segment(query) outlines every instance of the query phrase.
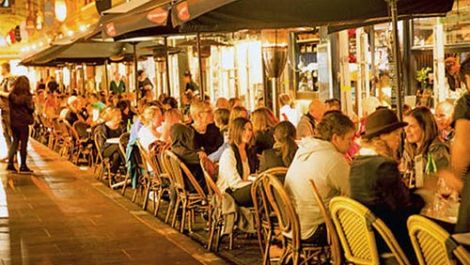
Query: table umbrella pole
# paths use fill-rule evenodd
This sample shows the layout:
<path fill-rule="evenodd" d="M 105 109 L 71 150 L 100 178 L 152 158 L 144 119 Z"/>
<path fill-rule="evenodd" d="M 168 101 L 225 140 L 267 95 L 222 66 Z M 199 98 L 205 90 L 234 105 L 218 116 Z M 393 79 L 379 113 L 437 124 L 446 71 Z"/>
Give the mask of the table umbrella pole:
<path fill-rule="evenodd" d="M 169 96 L 171 96 L 170 80 L 169 67 L 169 61 L 168 44 L 168 39 L 165 35 L 164 39 L 165 55 L 165 67 L 166 79 L 166 83 L 167 89 L 166 89 L 168 97 Z"/>
<path fill-rule="evenodd" d="M 398 35 L 398 23 L 397 4 L 397 0 L 386 0 L 388 3 L 390 13 L 392 21 L 392 48 L 393 54 L 392 52 L 393 64 L 393 80 L 392 84 L 396 90 L 396 94 L 397 114 L 400 121 L 402 120 L 402 91 L 401 68 L 400 51 Z"/>
<path fill-rule="evenodd" d="M 132 43 L 133 49 L 133 54 L 134 72 L 134 79 L 135 85 L 134 83 L 135 88 L 136 98 L 136 104 L 138 103 L 139 97 L 138 77 L 138 72 L 137 74 L 138 68 L 137 52 L 136 47 L 137 43 L 133 42 L 135 43 Z"/>
<path fill-rule="evenodd" d="M 204 100 L 205 96 L 205 85 L 203 73 L 203 67 L 201 51 L 201 41 L 200 34 L 198 31 L 197 36 L 197 44 L 198 62 L 199 67 L 200 83 L 200 94 L 201 100 Z"/>

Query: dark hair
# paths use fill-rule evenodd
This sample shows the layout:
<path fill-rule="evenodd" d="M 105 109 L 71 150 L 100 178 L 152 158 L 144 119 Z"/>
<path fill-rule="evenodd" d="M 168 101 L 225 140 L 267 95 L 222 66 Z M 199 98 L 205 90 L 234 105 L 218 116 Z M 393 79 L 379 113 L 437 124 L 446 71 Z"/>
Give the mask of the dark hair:
<path fill-rule="evenodd" d="M 421 147 L 418 151 L 417 148 L 417 144 L 413 144 L 406 142 L 405 148 L 408 152 L 414 156 L 420 154 L 426 154 L 430 145 L 438 136 L 438 128 L 434 116 L 430 110 L 426 107 L 417 107 L 409 112 L 407 116 L 415 118 L 419 126 L 423 132 L 423 137 Z"/>
<path fill-rule="evenodd" d="M 297 149 L 297 145 L 295 141 L 296 137 L 296 128 L 291 122 L 287 121 L 282 121 L 275 126 L 274 131 L 274 138 L 276 142 L 280 144 L 280 152 L 284 165 L 289 166 L 293 160 L 295 152 L 291 152 L 291 148 Z"/>
<path fill-rule="evenodd" d="M 174 97 L 168 96 L 162 100 L 162 102 L 164 105 L 168 105 L 172 108 L 174 109 L 178 108 L 178 102 Z"/>
<path fill-rule="evenodd" d="M 216 124 L 219 124 L 223 126 L 227 126 L 229 122 L 230 111 L 227 109 L 223 108 L 219 108 L 214 111 L 214 119 Z"/>
<path fill-rule="evenodd" d="M 331 141 L 333 135 L 341 136 L 341 137 L 355 128 L 354 124 L 349 117 L 343 114 L 339 111 L 328 111 L 323 117 L 316 129 L 316 137 L 323 140 L 327 141 Z"/>
<path fill-rule="evenodd" d="M 116 107 L 120 109 L 122 113 L 126 108 L 130 107 L 129 106 L 128 103 L 126 101 L 122 100 L 118 102 L 116 106 Z"/>
<path fill-rule="evenodd" d="M 232 121 L 229 126 L 229 138 L 230 144 L 234 144 L 236 145 L 241 144 L 242 140 L 242 135 L 246 124 L 251 122 L 250 120 L 243 117 L 239 117 Z"/>
<path fill-rule="evenodd" d="M 138 76 L 142 76 L 140 75 L 145 72 L 145 71 L 141 69 L 137 71 Z"/>
<path fill-rule="evenodd" d="M 13 84 L 13 88 L 11 92 L 11 93 L 16 95 L 19 96 L 27 95 L 31 95 L 30 89 L 30 85 L 29 80 L 26 76 L 22 75 L 22 76 L 17 77 Z"/>
<path fill-rule="evenodd" d="M 463 61 L 460 66 L 460 76 L 462 81 L 465 81 L 465 77 L 466 75 L 470 75 L 470 57 L 469 57 Z"/>

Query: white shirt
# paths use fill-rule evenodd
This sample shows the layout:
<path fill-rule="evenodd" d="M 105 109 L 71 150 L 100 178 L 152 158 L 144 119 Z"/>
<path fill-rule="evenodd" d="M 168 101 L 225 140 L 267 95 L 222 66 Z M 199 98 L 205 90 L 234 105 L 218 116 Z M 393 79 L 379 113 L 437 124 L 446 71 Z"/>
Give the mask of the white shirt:
<path fill-rule="evenodd" d="M 138 140 L 142 147 L 143 147 L 148 153 L 150 144 L 154 143 L 155 141 L 159 140 L 154 134 L 152 131 L 152 130 L 145 126 L 142 126 L 138 132 Z"/>
<path fill-rule="evenodd" d="M 296 109 L 292 108 L 288 105 L 284 105 L 284 106 L 280 108 L 280 119 L 281 121 L 285 121 L 287 116 L 287 120 L 291 122 L 292 124 L 296 126 L 298 123 L 300 118 L 300 114 L 299 113 Z"/>
<path fill-rule="evenodd" d="M 250 181 L 244 181 L 248 176 L 250 172 L 248 161 L 245 162 L 243 167 L 244 175 L 246 174 L 246 176 L 240 176 L 237 170 L 237 163 L 234 152 L 232 147 L 228 147 L 223 152 L 219 162 L 219 174 L 216 185 L 220 188 L 221 192 L 225 192 L 225 190 L 229 188 L 235 190 L 243 187 L 250 184 Z"/>

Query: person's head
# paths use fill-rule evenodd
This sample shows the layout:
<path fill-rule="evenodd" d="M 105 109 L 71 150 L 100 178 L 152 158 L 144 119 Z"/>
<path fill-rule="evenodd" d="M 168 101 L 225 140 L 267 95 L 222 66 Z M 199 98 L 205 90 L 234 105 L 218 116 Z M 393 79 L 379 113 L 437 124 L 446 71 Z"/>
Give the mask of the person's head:
<path fill-rule="evenodd" d="M 316 137 L 322 140 L 331 142 L 335 147 L 337 151 L 344 154 L 350 149 L 354 136 L 355 132 L 355 128 L 354 124 L 349 117 L 345 115 L 338 111 L 331 111 L 325 115 L 317 126 L 316 131 Z"/>
<path fill-rule="evenodd" d="M 137 71 L 138 77 L 141 81 L 142 80 L 146 78 L 147 76 L 146 77 L 146 72 L 142 69 L 141 69 Z"/>
<path fill-rule="evenodd" d="M 234 121 L 230 124 L 229 133 L 229 140 L 231 144 L 239 145 L 243 144 L 250 145 L 252 141 L 253 135 L 253 127 L 252 123 L 248 119 L 241 117 L 234 119 Z"/>
<path fill-rule="evenodd" d="M 239 106 L 243 106 L 242 101 L 241 102 L 240 98 L 234 97 L 235 98 L 230 98 L 229 101 L 230 110 L 233 110 L 234 107 Z"/>
<path fill-rule="evenodd" d="M 461 81 L 462 79 L 465 83 L 468 91 L 470 91 L 470 57 L 469 57 L 463 61 L 460 66 L 460 73 Z"/>
<path fill-rule="evenodd" d="M 439 103 L 436 108 L 434 116 L 438 127 L 439 132 L 440 131 L 449 129 L 451 126 L 454 109 L 454 105 L 449 101 L 447 100 Z"/>
<path fill-rule="evenodd" d="M 192 78 L 191 74 L 189 70 L 186 70 L 184 73 L 184 80 L 186 83 L 191 82 Z"/>
<path fill-rule="evenodd" d="M 407 125 L 407 123 L 399 121 L 397 115 L 393 111 L 386 108 L 381 108 L 368 115 L 365 126 L 365 132 L 362 136 L 362 142 L 363 146 L 371 148 L 379 154 L 387 157 L 394 158 L 397 151 L 400 145 L 402 128 Z"/>
<path fill-rule="evenodd" d="M 123 100 L 122 100 L 117 103 L 116 107 L 120 109 L 122 114 L 126 114 L 126 116 L 129 112 L 129 106 L 127 101 Z"/>
<path fill-rule="evenodd" d="M 70 96 L 67 100 L 67 104 L 71 111 L 76 112 L 78 110 L 79 102 L 78 98 L 75 96 Z"/>
<path fill-rule="evenodd" d="M 445 68 L 446 72 L 452 75 L 458 74 L 460 69 L 460 66 L 457 61 L 457 58 L 456 58 L 452 56 L 445 59 Z"/>
<path fill-rule="evenodd" d="M 109 107 L 102 112 L 102 117 L 105 122 L 106 123 L 112 126 L 116 126 L 120 124 L 122 119 L 122 117 L 121 112 L 119 108 L 111 107 Z"/>
<path fill-rule="evenodd" d="M 227 99 L 223 97 L 219 97 L 219 99 L 218 97 L 215 104 L 215 108 L 217 109 L 221 108 L 222 109 L 228 109 L 226 110 L 230 109 L 230 105 L 228 100 Z"/>
<path fill-rule="evenodd" d="M 161 109 L 155 106 L 149 106 L 144 109 L 142 116 L 142 121 L 145 127 L 157 128 L 161 125 L 162 121 L 162 113 Z"/>
<path fill-rule="evenodd" d="M 341 104 L 340 100 L 335 98 L 333 98 L 325 100 L 326 110 L 329 111 L 333 110 L 340 111 L 341 111 Z"/>
<path fill-rule="evenodd" d="M 293 102 L 292 101 L 291 97 L 287 94 L 285 93 L 283 93 L 279 95 L 279 102 L 281 107 L 287 105 L 292 107 Z"/>
<path fill-rule="evenodd" d="M 99 98 L 97 94 L 95 93 L 91 93 L 89 97 L 89 101 L 92 105 L 93 104 L 99 101 Z"/>
<path fill-rule="evenodd" d="M 416 155 L 421 153 L 427 152 L 428 148 L 433 141 L 438 137 L 438 128 L 435 120 L 433 115 L 429 109 L 425 107 L 418 107 L 410 111 L 408 115 L 404 117 L 404 121 L 409 124 L 405 127 L 406 140 L 406 144 L 405 148 L 409 150 L 416 150 L 412 152 Z"/>
<path fill-rule="evenodd" d="M 309 105 L 309 114 L 318 122 L 322 119 L 324 112 L 325 114 L 326 108 L 326 107 L 324 103 L 318 99 L 313 99 Z"/>
<path fill-rule="evenodd" d="M 183 116 L 181 112 L 177 109 L 175 107 L 164 112 L 164 121 L 169 124 L 181 123 L 183 120 Z"/>
<path fill-rule="evenodd" d="M 240 117 L 248 118 L 248 111 L 242 106 L 235 106 L 237 107 L 232 108 L 230 112 L 229 120 L 229 124 L 230 123 L 237 118 Z"/>
<path fill-rule="evenodd" d="M 10 72 L 10 64 L 6 62 L 4 63 L 2 63 L 1 66 L 2 70 L 1 71 L 2 76 L 8 75 Z"/>
<path fill-rule="evenodd" d="M 214 118 L 215 124 L 219 129 L 223 129 L 227 127 L 229 122 L 230 112 L 228 109 L 223 108 L 219 108 L 214 111 Z"/>
<path fill-rule="evenodd" d="M 281 151 L 282 159 L 285 166 L 290 165 L 293 158 L 293 154 L 292 150 L 293 148 L 297 149 L 297 145 L 295 141 L 296 137 L 296 128 L 291 122 L 287 121 L 283 121 L 275 126 L 274 130 L 274 134 L 273 134 L 276 145 L 280 147 Z"/>
<path fill-rule="evenodd" d="M 145 98 L 150 101 L 154 99 L 154 97 L 153 90 L 150 88 L 148 88 L 144 86 L 144 90 L 143 93 Z"/>
<path fill-rule="evenodd" d="M 278 121 L 270 109 L 263 107 L 264 108 L 259 108 L 254 111 L 251 115 L 251 119 L 253 123 L 253 129 L 255 133 L 261 131 L 262 131 L 273 128 L 279 123 Z"/>
<path fill-rule="evenodd" d="M 169 109 L 176 109 L 178 108 L 178 104 L 177 100 L 174 97 L 168 96 L 162 100 L 162 104 L 168 108 Z"/>
<path fill-rule="evenodd" d="M 23 75 L 16 78 L 13 84 L 13 87 L 11 93 L 12 93 L 19 96 L 25 95 L 29 95 L 31 94 L 30 89 L 31 91 L 29 79 L 25 76 Z"/>
<path fill-rule="evenodd" d="M 120 72 L 116 71 L 114 73 L 114 79 L 115 81 L 119 81 L 120 77 L 119 73 Z"/>
<path fill-rule="evenodd" d="M 194 101 L 191 103 L 190 110 L 190 114 L 194 122 L 199 126 L 206 126 L 211 122 L 212 110 L 211 106 L 208 102 L 198 101 Z"/>

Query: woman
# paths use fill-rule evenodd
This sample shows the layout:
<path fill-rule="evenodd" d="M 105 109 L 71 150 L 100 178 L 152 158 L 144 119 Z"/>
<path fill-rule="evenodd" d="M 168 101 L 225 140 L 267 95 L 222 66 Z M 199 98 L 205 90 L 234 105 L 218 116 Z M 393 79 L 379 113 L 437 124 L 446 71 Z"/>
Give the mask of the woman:
<path fill-rule="evenodd" d="M 409 124 L 405 127 L 406 139 L 404 156 L 404 160 L 407 166 L 415 169 L 415 177 L 418 178 L 426 173 L 434 173 L 442 169 L 447 168 L 450 159 L 449 148 L 447 145 L 439 140 L 439 135 L 438 128 L 433 115 L 429 109 L 425 107 L 418 107 L 409 112 L 407 116 L 404 117 L 404 121 Z M 419 170 L 423 170 L 420 172 L 416 172 Z"/>
<path fill-rule="evenodd" d="M 407 218 L 413 214 L 418 214 L 424 205 L 422 198 L 410 192 L 405 186 L 401 179 L 397 161 L 394 157 L 400 145 L 402 127 L 408 125 L 403 122 L 399 122 L 397 117 L 394 112 L 388 109 L 380 109 L 368 116 L 365 126 L 365 133 L 362 140 L 362 148 L 359 155 L 354 159 L 351 167 L 350 176 L 351 198 L 356 200 L 368 207 L 375 215 L 384 221 L 391 230 L 406 253 L 409 258 L 414 256 L 406 225 Z M 385 243 L 379 239 L 378 244 L 379 251 L 383 252 L 387 249 Z"/>
<path fill-rule="evenodd" d="M 95 130 L 95 134 L 97 134 L 97 139 L 98 143 L 101 147 L 101 151 L 104 158 L 109 158 L 111 162 L 111 173 L 117 173 L 122 160 L 118 144 L 106 142 L 109 138 L 119 138 L 124 131 L 121 125 L 121 112 L 119 108 L 111 108 L 106 110 L 103 114 L 104 123 L 97 126 Z"/>
<path fill-rule="evenodd" d="M 203 189 L 207 190 L 203 173 L 202 169 L 200 165 L 200 160 L 208 156 L 202 151 L 197 151 L 194 147 L 193 142 L 194 132 L 191 128 L 186 125 L 179 123 L 177 123 L 172 126 L 170 130 L 171 146 L 171 151 L 177 155 L 188 168 L 192 173 L 196 180 Z M 186 186 L 190 187 L 190 191 L 195 191 L 192 185 L 188 182 L 186 182 Z M 184 179 L 187 181 L 187 178 Z"/>
<path fill-rule="evenodd" d="M 19 143 L 21 142 L 20 148 L 21 162 L 19 171 L 23 173 L 30 173 L 33 171 L 26 165 L 27 155 L 27 146 L 29 135 L 29 125 L 34 123 L 33 115 L 34 111 L 33 99 L 30 90 L 30 84 L 28 78 L 25 76 L 20 76 L 13 82 L 13 88 L 8 97 L 8 100 L 10 112 L 10 123 L 13 139 L 9 152 L 7 171 L 16 171 L 14 164 L 14 157 L 17 152 Z"/>
<path fill-rule="evenodd" d="M 263 108 L 259 108 L 254 111 L 251 116 L 251 119 L 253 123 L 254 139 L 254 146 L 256 154 L 259 155 L 265 150 L 273 148 L 274 142 L 273 131 L 274 127 L 279 123 L 270 109 L 263 107 Z"/>
<path fill-rule="evenodd" d="M 159 107 L 153 106 L 148 106 L 144 111 L 142 115 L 142 119 L 143 125 L 138 132 L 138 141 L 147 152 L 149 151 L 149 146 L 153 143 L 160 139 L 161 133 L 157 131 L 157 127 L 158 129 L 162 123 L 162 113 Z"/>
<path fill-rule="evenodd" d="M 273 148 L 265 150 L 262 154 L 260 158 L 260 164 L 259 171 L 264 171 L 271 168 L 278 167 L 289 167 L 294 157 L 298 147 L 295 141 L 296 137 L 296 128 L 291 122 L 287 121 L 283 121 L 274 127 L 274 138 L 275 142 Z"/>
<path fill-rule="evenodd" d="M 220 159 L 219 166 L 219 175 L 217 181 L 217 185 L 222 192 L 227 192 L 231 194 L 238 206 L 250 207 L 254 205 L 253 204 L 250 192 L 251 188 L 251 182 L 247 180 L 249 175 L 255 172 L 256 157 L 251 148 L 251 146 L 253 135 L 253 125 L 248 119 L 240 117 L 234 120 L 230 126 L 229 135 L 230 146 L 223 153 Z"/>

